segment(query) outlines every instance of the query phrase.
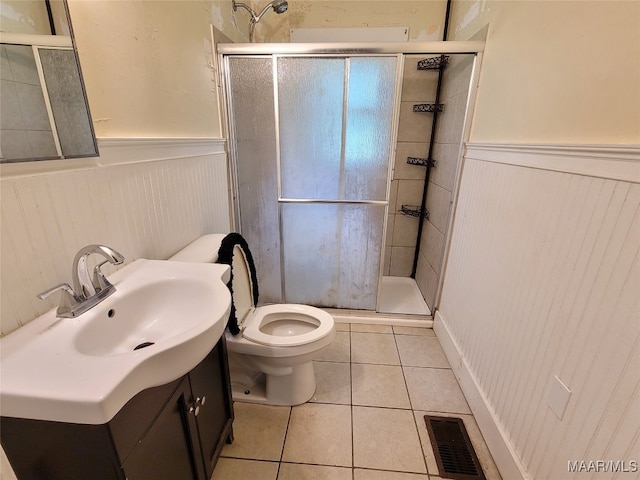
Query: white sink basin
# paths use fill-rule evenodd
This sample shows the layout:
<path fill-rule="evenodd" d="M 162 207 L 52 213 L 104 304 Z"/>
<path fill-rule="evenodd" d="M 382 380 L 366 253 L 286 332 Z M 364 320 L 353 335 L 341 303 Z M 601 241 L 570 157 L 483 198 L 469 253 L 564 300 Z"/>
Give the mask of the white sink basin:
<path fill-rule="evenodd" d="M 0 412 L 1 416 L 90 424 L 105 424 L 135 395 L 145 389 L 168 383 L 187 373 L 203 359 L 223 334 L 229 314 L 231 299 L 226 284 L 229 279 L 229 269 L 224 265 L 145 260 L 141 259 L 129 264 L 108 278 L 116 286 L 116 292 L 87 312 L 75 318 L 56 318 L 54 309 L 0 340 L 1 353 Z"/>
<path fill-rule="evenodd" d="M 107 310 L 101 304 L 88 313 L 96 313 L 85 317 L 86 324 L 80 328 L 74 340 L 74 346 L 81 353 L 88 355 L 107 355 L 128 354 L 138 349 L 154 345 L 161 346 L 162 342 L 170 341 L 182 333 L 196 327 L 203 317 L 198 313 L 206 310 L 211 297 L 210 286 L 198 279 L 171 277 L 160 279 L 124 292 L 118 300 L 107 305 Z"/>

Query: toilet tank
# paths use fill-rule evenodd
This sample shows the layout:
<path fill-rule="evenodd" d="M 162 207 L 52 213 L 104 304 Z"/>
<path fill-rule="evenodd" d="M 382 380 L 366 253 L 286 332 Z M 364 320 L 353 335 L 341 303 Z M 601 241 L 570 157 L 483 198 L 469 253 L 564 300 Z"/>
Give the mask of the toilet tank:
<path fill-rule="evenodd" d="M 218 251 L 222 241 L 226 236 L 226 234 L 208 234 L 200 237 L 171 257 L 167 260 L 173 261 L 211 263 L 215 263 L 218 258 Z"/>
<path fill-rule="evenodd" d="M 233 296 L 232 300 L 236 310 L 236 318 L 241 329 L 245 318 L 254 308 L 253 301 L 251 277 L 248 265 L 244 253 L 240 247 L 234 246 L 233 263 L 231 267 Z M 218 259 L 218 252 L 223 239 L 228 235 L 225 234 L 208 234 L 200 237 L 168 259 L 172 261 L 209 263 L 215 263 Z"/>

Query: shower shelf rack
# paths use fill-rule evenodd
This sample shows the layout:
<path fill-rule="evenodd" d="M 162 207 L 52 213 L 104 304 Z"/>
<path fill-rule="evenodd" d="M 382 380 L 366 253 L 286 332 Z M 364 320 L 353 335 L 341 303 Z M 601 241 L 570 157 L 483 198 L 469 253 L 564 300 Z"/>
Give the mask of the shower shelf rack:
<path fill-rule="evenodd" d="M 438 103 L 427 103 L 423 104 L 413 104 L 413 112 L 420 113 L 431 113 L 438 112 L 440 113 L 444 111 L 444 104 Z"/>
<path fill-rule="evenodd" d="M 422 158 L 414 157 L 407 157 L 407 163 L 413 165 L 435 168 L 437 167 L 437 161 L 433 159 Z"/>
<path fill-rule="evenodd" d="M 447 66 L 449 62 L 450 57 L 445 55 L 440 56 L 426 59 L 418 61 L 417 66 L 417 70 L 438 70 Z"/>
<path fill-rule="evenodd" d="M 421 216 L 421 206 L 411 205 L 401 205 L 401 213 L 405 215 L 417 218 Z M 422 216 L 425 220 L 429 218 L 429 213 L 427 209 L 424 209 Z"/>

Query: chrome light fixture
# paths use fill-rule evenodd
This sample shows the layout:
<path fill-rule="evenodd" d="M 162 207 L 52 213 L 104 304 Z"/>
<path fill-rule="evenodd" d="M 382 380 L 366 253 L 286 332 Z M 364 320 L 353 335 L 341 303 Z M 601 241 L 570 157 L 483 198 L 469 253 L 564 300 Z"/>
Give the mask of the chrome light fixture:
<path fill-rule="evenodd" d="M 271 7 L 278 15 L 286 12 L 288 8 L 288 4 L 287 0 L 274 0 L 265 6 L 262 11 L 258 14 L 249 6 L 245 3 L 237 2 L 234 0 L 232 2 L 233 11 L 236 12 L 238 7 L 246 9 L 249 13 L 251 17 L 249 23 L 249 38 L 250 42 L 253 42 L 253 37 L 255 26 L 269 10 Z"/>

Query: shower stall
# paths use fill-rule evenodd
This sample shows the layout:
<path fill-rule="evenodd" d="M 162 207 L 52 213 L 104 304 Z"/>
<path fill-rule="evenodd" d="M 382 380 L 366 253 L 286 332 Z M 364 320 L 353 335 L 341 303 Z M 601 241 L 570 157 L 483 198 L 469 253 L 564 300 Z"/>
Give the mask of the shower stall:
<path fill-rule="evenodd" d="M 235 228 L 247 239 L 256 260 L 261 303 L 303 303 L 321 307 L 382 313 L 401 291 L 388 292 L 390 274 L 404 278 L 390 280 L 394 284 L 405 282 L 423 300 L 427 286 L 415 283 L 426 267 L 419 265 L 420 249 L 433 251 L 420 245 L 420 234 L 428 228 L 426 206 L 404 205 L 403 200 L 409 200 L 405 187 L 425 193 L 420 183 L 427 185 L 429 180 L 415 153 L 405 157 L 405 151 L 418 152 L 431 135 L 429 118 L 421 111 L 415 119 L 406 116 L 407 102 L 413 102 L 412 111 L 424 109 L 431 94 L 423 91 L 420 99 L 416 81 L 406 70 L 416 55 L 445 55 L 467 58 L 466 83 L 465 101 L 461 104 L 465 114 L 452 114 L 462 125 L 472 100 L 471 80 L 482 45 L 477 42 L 437 42 L 426 44 L 220 44 L 219 51 L 231 163 Z M 399 271 L 392 255 L 410 252 L 418 269 Z M 465 128 L 460 129 L 455 158 L 457 171 Z M 444 248 L 432 263 L 442 263 Z"/>

